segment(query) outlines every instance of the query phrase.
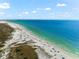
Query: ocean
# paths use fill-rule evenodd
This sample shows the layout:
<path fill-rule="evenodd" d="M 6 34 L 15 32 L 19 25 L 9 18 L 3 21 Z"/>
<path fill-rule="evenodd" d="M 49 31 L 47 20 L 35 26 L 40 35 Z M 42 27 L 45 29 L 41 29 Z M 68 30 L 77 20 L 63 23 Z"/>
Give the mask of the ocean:
<path fill-rule="evenodd" d="M 9 22 L 12 22 L 23 25 L 23 26 L 31 31 L 36 35 L 42 38 L 43 38 L 48 41 L 55 44 L 59 47 L 62 48 L 67 52 L 71 53 L 75 55 L 78 55 L 79 57 L 79 21 L 75 20 L 12 20 Z"/>

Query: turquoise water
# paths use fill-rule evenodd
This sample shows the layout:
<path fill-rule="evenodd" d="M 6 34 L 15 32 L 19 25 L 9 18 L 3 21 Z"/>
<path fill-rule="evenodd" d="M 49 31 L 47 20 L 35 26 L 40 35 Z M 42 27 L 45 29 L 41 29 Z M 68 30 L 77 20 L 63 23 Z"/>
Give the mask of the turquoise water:
<path fill-rule="evenodd" d="M 30 30 L 35 34 L 39 36 L 44 38 L 52 43 L 53 43 L 59 46 L 59 47 L 64 49 L 68 52 L 72 53 L 76 55 L 78 55 L 79 49 L 79 21 L 72 21 L 60 20 L 62 21 L 56 20 L 15 20 L 10 22 L 14 22 L 22 25 Z"/>

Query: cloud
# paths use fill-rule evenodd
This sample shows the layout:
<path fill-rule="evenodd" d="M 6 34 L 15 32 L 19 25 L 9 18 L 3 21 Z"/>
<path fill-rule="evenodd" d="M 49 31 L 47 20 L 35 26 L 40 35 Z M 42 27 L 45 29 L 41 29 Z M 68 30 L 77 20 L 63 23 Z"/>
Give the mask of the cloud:
<path fill-rule="evenodd" d="M 74 7 L 73 9 L 72 7 L 72 11 L 79 12 L 79 8 L 78 7 Z"/>
<path fill-rule="evenodd" d="M 37 8 L 33 10 L 29 11 L 26 10 L 19 13 L 18 16 L 26 16 L 27 14 L 27 16 L 31 15 L 35 15 L 44 14 L 48 14 L 50 10 L 51 12 L 52 9 L 48 7 L 46 8 Z"/>
<path fill-rule="evenodd" d="M 48 7 L 46 8 L 36 8 L 36 10 L 44 10 L 49 11 L 53 8 Z"/>
<path fill-rule="evenodd" d="M 68 5 L 64 3 L 58 3 L 56 6 L 60 7 L 64 7 Z"/>
<path fill-rule="evenodd" d="M 4 15 L 5 13 L 4 12 L 0 12 L 0 15 Z"/>
<path fill-rule="evenodd" d="M 52 9 L 50 8 L 45 8 L 45 10 L 49 11 L 50 10 Z"/>
<path fill-rule="evenodd" d="M 36 10 L 41 10 L 41 8 L 36 8 Z"/>
<path fill-rule="evenodd" d="M 34 14 L 38 12 L 34 10 L 34 11 L 31 12 L 34 13 Z"/>
<path fill-rule="evenodd" d="M 10 4 L 5 2 L 6 3 L 0 3 L 0 9 L 9 9 L 10 8 Z"/>
<path fill-rule="evenodd" d="M 26 11 L 22 13 L 25 15 L 28 15 L 29 13 L 30 12 Z"/>
<path fill-rule="evenodd" d="M 18 15 L 18 16 L 22 16 L 29 15 L 29 12 L 28 11 L 24 11 L 19 14 Z"/>
<path fill-rule="evenodd" d="M 65 12 L 57 15 L 60 17 L 72 17 L 72 14 L 68 12 Z"/>

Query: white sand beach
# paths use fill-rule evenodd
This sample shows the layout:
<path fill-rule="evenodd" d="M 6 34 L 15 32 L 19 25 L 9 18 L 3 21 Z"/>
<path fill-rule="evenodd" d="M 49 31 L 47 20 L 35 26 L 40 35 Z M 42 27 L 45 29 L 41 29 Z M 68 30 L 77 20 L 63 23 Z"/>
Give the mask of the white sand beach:
<path fill-rule="evenodd" d="M 38 49 L 35 50 L 38 56 L 38 59 L 78 59 L 73 56 L 69 55 L 68 54 L 63 51 L 65 50 L 61 50 L 63 49 L 57 47 L 57 46 L 53 44 L 53 46 L 51 43 L 44 40 L 41 39 L 43 38 L 40 38 L 32 33 L 32 32 L 26 29 L 22 26 L 14 23 L 12 23 L 5 21 L 0 21 L 0 23 L 7 23 L 8 24 L 15 29 L 15 32 L 12 33 L 13 38 L 9 40 L 8 40 L 5 42 L 5 46 L 1 49 L 4 49 L 4 52 L 0 58 L 1 59 L 6 59 L 8 55 L 8 53 L 9 53 L 11 48 L 18 44 L 25 43 L 29 43 L 27 44 Z"/>

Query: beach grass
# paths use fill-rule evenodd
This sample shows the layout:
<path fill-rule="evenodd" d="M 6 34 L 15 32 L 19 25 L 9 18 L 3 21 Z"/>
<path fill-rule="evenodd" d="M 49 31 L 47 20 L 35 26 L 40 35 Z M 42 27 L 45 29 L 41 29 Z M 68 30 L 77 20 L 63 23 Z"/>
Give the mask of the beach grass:
<path fill-rule="evenodd" d="M 11 33 L 15 30 L 7 24 L 6 23 L 4 24 L 5 23 L 0 23 L 0 42 L 4 42 L 5 41 L 11 37 Z"/>

